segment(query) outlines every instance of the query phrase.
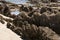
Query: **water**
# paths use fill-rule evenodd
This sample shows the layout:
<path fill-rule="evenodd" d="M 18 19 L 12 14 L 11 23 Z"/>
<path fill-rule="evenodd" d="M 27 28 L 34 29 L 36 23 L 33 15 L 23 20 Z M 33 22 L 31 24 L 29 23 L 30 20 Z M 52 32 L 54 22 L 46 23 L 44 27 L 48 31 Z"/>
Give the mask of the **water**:
<path fill-rule="evenodd" d="M 23 4 L 27 2 L 29 0 L 5 0 L 16 4 Z"/>
<path fill-rule="evenodd" d="M 14 11 L 10 13 L 13 14 L 18 15 L 20 12 L 17 10 Z"/>
<path fill-rule="evenodd" d="M 5 1 L 11 2 L 17 4 L 24 4 L 29 0 L 7 0 Z M 21 13 L 16 9 L 16 10 L 11 12 L 11 14 L 19 15 L 17 14 Z"/>
<path fill-rule="evenodd" d="M 27 0 L 6 0 L 7 2 L 11 2 L 17 4 L 24 4 L 29 1 Z M 21 13 L 17 10 L 13 11 L 12 10 L 11 14 L 19 15 L 17 14 Z M 34 6 L 32 4 L 28 4 L 30 6 Z"/>

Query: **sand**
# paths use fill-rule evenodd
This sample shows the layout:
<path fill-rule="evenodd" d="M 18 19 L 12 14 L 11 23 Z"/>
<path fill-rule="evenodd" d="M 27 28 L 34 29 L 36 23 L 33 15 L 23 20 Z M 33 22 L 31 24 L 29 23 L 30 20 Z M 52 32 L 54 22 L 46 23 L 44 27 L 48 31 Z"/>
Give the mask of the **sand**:
<path fill-rule="evenodd" d="M 6 27 L 7 22 L 5 22 L 5 24 L 0 23 L 0 40 L 23 40 L 19 37 L 21 36 L 19 36 Z"/>

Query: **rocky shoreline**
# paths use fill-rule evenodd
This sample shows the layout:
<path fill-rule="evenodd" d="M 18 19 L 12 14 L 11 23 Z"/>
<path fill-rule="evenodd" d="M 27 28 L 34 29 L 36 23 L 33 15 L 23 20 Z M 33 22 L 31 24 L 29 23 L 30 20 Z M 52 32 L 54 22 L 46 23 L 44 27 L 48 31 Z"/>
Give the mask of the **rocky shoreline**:
<path fill-rule="evenodd" d="M 21 36 L 22 39 L 25 40 L 60 40 L 60 31 L 59 33 L 60 29 L 60 9 L 57 7 L 56 6 L 56 4 L 53 4 L 56 8 L 51 8 L 52 4 L 50 6 L 50 4 L 48 5 L 43 5 L 37 6 L 36 10 L 34 7 L 30 6 L 26 7 L 28 6 L 22 5 L 18 6 L 19 13 L 20 12 L 22 12 L 17 15 L 13 15 L 9 12 L 11 12 L 10 9 L 11 8 L 11 9 L 15 9 L 16 8 L 17 10 L 16 6 L 17 8 L 17 5 L 13 5 L 13 4 L 7 6 L 7 4 L 5 4 L 4 7 L 2 7 L 3 5 L 0 6 L 1 11 L 0 14 L 0 22 L 4 24 L 3 22 L 6 21 L 8 23 L 6 25 L 8 29 L 12 30 L 14 32 L 18 35 Z M 11 6 L 12 7 L 10 7 L 10 6 Z M 41 6 L 42 6 L 42 7 L 41 8 Z M 3 9 L 3 10 L 2 11 L 2 9 Z M 5 10 L 5 11 L 4 12 L 4 10 Z M 2 17 L 2 15 L 3 15 L 3 16 Z M 5 16 L 5 17 L 4 18 L 4 16 Z M 3 21 L 3 20 L 4 20 L 5 21 Z"/>

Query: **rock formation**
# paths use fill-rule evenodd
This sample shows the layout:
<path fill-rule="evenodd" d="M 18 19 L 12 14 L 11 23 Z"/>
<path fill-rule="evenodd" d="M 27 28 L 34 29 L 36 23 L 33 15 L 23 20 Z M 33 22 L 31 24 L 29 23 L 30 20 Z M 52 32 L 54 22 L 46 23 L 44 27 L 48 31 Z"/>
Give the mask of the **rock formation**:
<path fill-rule="evenodd" d="M 0 21 L 3 25 L 5 20 L 7 23 L 6 25 L 8 29 L 12 30 L 13 32 L 15 32 L 17 35 L 21 36 L 22 39 L 24 40 L 60 40 L 60 32 L 59 31 L 60 30 L 60 13 L 59 10 L 57 9 L 57 11 L 55 9 L 54 10 L 51 7 L 45 7 L 45 6 L 40 8 L 40 9 L 38 8 L 36 9 L 33 8 L 33 7 L 29 6 L 28 7 L 24 7 L 24 5 L 22 5 L 22 7 L 19 7 L 19 9 L 21 13 L 17 15 L 13 15 L 9 13 L 10 12 L 9 7 L 7 5 L 8 9 L 1 8 L 5 10 L 3 11 L 4 13 L 0 13 Z M 4 11 L 6 11 L 6 13 Z M 4 7 L 5 7 L 5 6 Z M 7 10 L 7 11 L 6 10 Z M 8 14 L 7 14 L 8 13 Z"/>

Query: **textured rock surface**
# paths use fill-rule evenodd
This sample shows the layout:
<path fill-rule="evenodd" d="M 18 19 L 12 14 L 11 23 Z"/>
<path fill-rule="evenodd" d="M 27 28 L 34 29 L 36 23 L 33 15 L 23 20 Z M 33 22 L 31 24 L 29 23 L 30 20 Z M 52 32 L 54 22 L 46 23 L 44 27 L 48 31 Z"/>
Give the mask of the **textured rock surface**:
<path fill-rule="evenodd" d="M 1 30 L 0 31 L 2 31 L 1 34 L 3 34 L 3 35 L 1 35 L 2 37 L 3 35 L 8 35 L 6 37 L 3 37 L 8 40 L 21 40 L 19 39 L 20 35 L 23 40 L 60 40 L 60 36 L 59 35 L 60 35 L 59 29 L 60 30 L 60 12 L 59 9 L 52 9 L 51 7 L 47 7 L 48 5 L 44 6 L 42 8 L 37 7 L 37 9 L 35 9 L 32 7 L 29 9 L 30 6 L 27 7 L 23 5 L 19 6 L 19 11 L 22 12 L 19 14 L 18 15 L 13 15 L 9 13 L 10 12 L 9 7 L 7 5 L 8 9 L 5 9 L 6 7 L 3 8 L 3 10 L 5 10 L 6 12 L 5 14 L 4 11 L 2 11 L 3 13 L 0 13 L 0 25 L 2 25 L 2 26 L 0 26 L 1 27 Z M 14 36 L 16 32 L 17 35 L 19 35 L 18 39 L 16 36 Z M 16 6 L 16 5 L 12 5 L 12 6 Z M 16 7 L 13 7 L 13 9 Z M 4 39 L 1 39 L 1 40 L 4 40 Z M 22 8 L 21 6 L 23 6 Z M 33 8 L 32 10 L 31 8 Z M 8 32 L 7 34 L 6 32 Z M 14 34 L 13 32 L 15 32 Z M 15 37 L 17 38 L 15 39 Z M 13 37 L 14 39 L 12 39 Z M 23 10 L 21 11 L 21 10 Z M 10 18 L 10 17 L 12 17 Z M 8 29 L 8 28 L 10 28 Z M 10 34 L 12 34 L 10 35 Z M 36 1 L 35 1 L 36 2 Z M 6 5 L 5 6 L 6 6 Z M 50 6 L 50 5 L 49 5 Z M 31 9 L 31 10 L 30 10 Z M 7 11 L 6 10 L 7 10 Z M 13 31 L 13 32 L 12 32 Z M 12 36 L 11 36 L 12 35 Z"/>

